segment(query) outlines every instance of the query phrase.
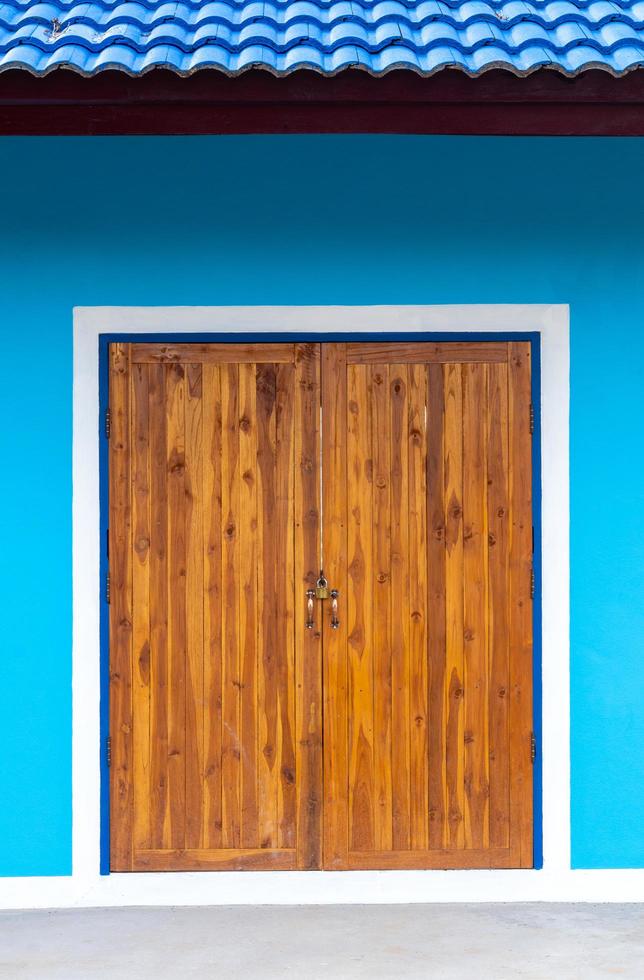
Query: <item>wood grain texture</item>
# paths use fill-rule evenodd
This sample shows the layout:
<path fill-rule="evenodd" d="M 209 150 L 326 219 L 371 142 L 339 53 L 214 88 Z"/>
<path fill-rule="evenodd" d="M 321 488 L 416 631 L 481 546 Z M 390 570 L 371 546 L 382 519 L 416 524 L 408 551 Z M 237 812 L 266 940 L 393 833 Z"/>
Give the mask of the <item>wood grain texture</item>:
<path fill-rule="evenodd" d="M 349 831 L 351 848 L 357 850 L 374 849 L 374 775 L 373 752 L 374 729 L 373 706 L 373 649 L 371 639 L 371 627 L 373 612 L 373 595 L 371 577 L 373 573 L 373 509 L 372 486 L 373 472 L 371 372 L 365 365 L 349 365 L 348 370 L 348 417 L 347 447 L 349 567 L 349 591 L 347 604 L 349 712 Z"/>
<path fill-rule="evenodd" d="M 221 364 L 294 363 L 296 344 L 265 344 L 211 343 L 206 344 L 184 343 L 167 344 L 161 343 L 135 343 L 130 346 L 132 363 L 199 364 L 207 364 L 216 365 Z"/>
<path fill-rule="evenodd" d="M 186 798 L 185 848 L 200 848 L 202 835 L 204 780 L 204 697 L 204 570 L 203 551 L 204 529 L 203 466 L 203 381 L 201 364 L 190 364 L 186 366 L 185 385 L 185 485 L 186 612 L 185 713 L 185 766 Z"/>
<path fill-rule="evenodd" d="M 390 850 L 393 844 L 392 731 L 392 691 L 391 616 L 398 622 L 398 617 L 390 602 L 392 569 L 391 548 L 390 497 L 392 439 L 391 435 L 390 390 L 389 365 L 371 366 L 373 474 L 372 485 L 373 509 L 373 569 L 366 569 L 371 581 L 372 599 L 372 620 L 368 627 L 369 641 L 372 645 L 373 655 L 374 755 L 373 761 L 374 773 L 375 847 L 379 850 Z"/>
<path fill-rule="evenodd" d="M 151 450 L 151 501 L 150 594 L 150 750 L 151 757 L 150 774 L 150 842 L 152 847 L 166 847 L 166 830 L 168 823 L 168 659 L 169 655 L 168 618 L 168 544 L 168 505 L 165 395 L 166 386 L 165 368 L 157 365 L 149 367 L 149 434 Z"/>
<path fill-rule="evenodd" d="M 464 553 L 463 558 L 464 690 L 465 725 L 464 734 L 465 848 L 486 848 L 489 843 L 488 705 L 487 594 L 487 517 L 486 498 L 487 476 L 486 427 L 487 369 L 480 365 L 464 365 L 462 371 L 463 395 L 463 491 Z"/>
<path fill-rule="evenodd" d="M 296 842 L 295 689 L 294 592 L 294 556 L 293 551 L 294 529 L 294 399 L 295 372 L 292 364 L 277 364 L 276 368 L 275 409 L 275 437 L 276 441 L 275 474 L 276 505 L 275 509 L 277 586 L 276 645 L 277 737 L 277 757 L 279 761 L 277 789 L 277 846 L 281 848 L 293 848 Z"/>
<path fill-rule="evenodd" d="M 171 850 L 155 849 L 137 852 L 134 856 L 132 871 L 263 871 L 294 870 L 296 866 L 296 854 L 294 850 L 258 849 L 241 849 L 237 850 L 228 848 L 212 849 Z"/>
<path fill-rule="evenodd" d="M 348 587 L 347 619 L 336 635 L 324 633 L 325 773 L 325 868 L 488 868 L 521 866 L 514 843 L 530 839 L 531 806 L 519 786 L 531 777 L 525 766 L 525 737 L 514 749 L 522 754 L 523 774 L 511 759 L 511 704 L 525 726 L 530 691 L 531 635 L 523 610 L 523 591 L 512 592 L 510 458 L 513 453 L 524 453 L 512 484 L 523 497 L 529 481 L 524 462 L 530 446 L 524 430 L 512 440 L 508 386 L 513 369 L 506 344 L 502 355 L 456 344 L 448 358 L 399 358 L 400 346 L 352 345 L 323 345 L 324 521 L 325 561 L 341 580 L 346 560 Z M 515 593 L 516 630 L 523 644 L 522 668 L 509 666 L 513 655 L 508 604 Z M 523 519 L 515 532 L 516 561 L 525 569 Z M 514 802 L 523 825 L 513 831 Z M 531 863 L 531 843 L 527 844 L 525 861 Z"/>
<path fill-rule="evenodd" d="M 270 615 L 269 610 L 264 611 L 258 592 L 258 567 L 260 562 L 261 546 L 258 531 L 258 501 L 256 465 L 258 447 L 256 386 L 256 366 L 252 363 L 239 364 L 239 566 L 240 570 L 239 613 L 240 673 L 239 740 L 240 762 L 240 847 L 254 848 L 259 846 L 257 773 L 258 769 L 258 720 L 257 716 L 258 652 L 257 636 L 259 620 L 262 614 Z"/>
<path fill-rule="evenodd" d="M 169 832 L 166 838 L 169 847 L 185 847 L 186 806 L 186 666 L 187 644 L 186 601 L 186 537 L 185 438 L 185 369 L 183 365 L 173 365 L 166 370 L 167 494 L 168 550 L 167 573 L 168 662 L 168 725 L 167 782 L 169 805 Z"/>
<path fill-rule="evenodd" d="M 439 363 L 427 366 L 427 388 L 424 393 L 425 425 L 420 418 L 420 406 L 414 414 L 419 420 L 417 424 L 421 450 L 426 458 L 426 487 L 421 481 L 418 494 L 426 515 L 422 538 L 425 549 L 419 551 L 417 565 L 425 585 L 425 594 L 419 592 L 415 606 L 423 622 L 427 623 L 423 641 L 424 665 L 417 659 L 421 682 L 428 698 L 426 765 L 428 769 L 428 843 L 430 848 L 440 848 L 447 844 L 446 726 L 448 705 L 445 700 L 446 680 L 446 619 L 447 615 L 446 574 L 446 501 L 444 477 L 445 459 L 444 422 L 445 418 L 443 368 Z M 420 534 L 410 534 L 410 549 L 422 540 Z M 422 505 L 419 498 L 414 504 L 419 511 Z"/>
<path fill-rule="evenodd" d="M 463 397 L 461 364 L 447 365 L 444 371 L 444 493 L 446 515 L 445 548 L 446 632 L 444 701 L 445 735 L 445 777 L 444 790 L 447 812 L 447 842 L 451 847 L 460 848 L 464 846 L 464 785 L 463 776 L 464 754 L 464 643 L 463 596 L 464 554 L 463 531 Z"/>
<path fill-rule="evenodd" d="M 409 365 L 407 370 L 408 400 L 408 424 L 407 428 L 409 480 L 409 612 L 410 710 L 411 723 L 410 746 L 410 845 L 412 850 L 425 850 L 432 845 L 442 822 L 442 804 L 437 803 L 441 793 L 441 739 L 436 737 L 437 731 L 442 733 L 442 688 L 441 671 L 444 667 L 444 641 L 440 648 L 440 669 L 432 670 L 432 654 L 428 647 L 428 624 L 432 624 L 430 636 L 441 636 L 441 621 L 444 617 L 444 590 L 439 586 L 444 575 L 444 534 L 439 527 L 442 517 L 442 457 L 435 472 L 428 457 L 428 428 L 439 425 L 442 433 L 442 378 L 439 390 L 439 410 L 434 418 L 428 392 L 428 368 L 424 365 Z M 434 737 L 429 741 L 430 719 Z"/>
<path fill-rule="evenodd" d="M 145 353 L 145 345 L 110 345 L 110 391 L 113 425 L 109 453 L 111 606 L 110 610 L 111 858 L 113 870 L 498 868 L 532 866 L 532 689 L 530 345 L 398 345 L 382 344 L 195 345 L 179 345 L 181 357 Z M 330 602 L 316 602 L 314 630 L 305 629 L 306 589 L 314 585 L 323 560 L 330 587 L 339 589 L 339 630 L 331 629 Z"/>
<path fill-rule="evenodd" d="M 276 475 L 274 462 L 276 451 L 276 372 L 273 364 L 259 366 L 257 373 L 258 473 L 259 479 L 260 523 L 263 558 L 260 573 L 259 591 L 262 609 L 266 611 L 259 621 L 259 717 L 260 751 L 258 761 L 259 796 L 262 819 L 260 825 L 260 846 L 265 847 L 278 847 L 278 787 L 279 783 L 277 657 L 279 596 L 277 524 L 276 519 Z"/>
<path fill-rule="evenodd" d="M 508 345 L 504 343 L 480 342 L 461 343 L 457 342 L 446 342 L 434 343 L 415 341 L 386 341 L 384 342 L 351 342 L 346 345 L 346 355 L 347 363 L 399 364 L 408 363 L 428 364 L 433 363 L 506 362 L 508 358 Z"/>
<path fill-rule="evenodd" d="M 111 595 L 110 618 L 110 731 L 112 742 L 112 764 L 110 776 L 111 869 L 127 870 L 131 867 L 134 814 L 132 723 L 132 515 L 131 492 L 130 369 L 129 352 L 126 345 L 112 344 L 110 348 L 110 402 L 112 413 L 112 428 L 109 457 L 110 559 Z"/>
<path fill-rule="evenodd" d="M 202 552 L 204 571 L 203 722 L 204 744 L 204 787 L 203 792 L 201 848 L 221 849 L 223 839 L 222 778 L 222 746 L 223 726 L 221 689 L 222 683 L 222 605 L 223 599 L 222 468 L 223 434 L 221 369 L 218 364 L 202 365 L 203 379 L 202 390 L 203 412 L 202 444 L 203 448 L 202 484 L 204 528 Z"/>
<path fill-rule="evenodd" d="M 488 563 L 489 585 L 488 593 L 489 697 L 489 713 L 490 846 L 509 847 L 509 796 L 510 774 L 509 731 L 509 625 L 508 608 L 509 586 L 509 507 L 508 482 L 509 472 L 508 421 L 508 365 L 489 365 L 488 372 L 487 454 Z"/>
<path fill-rule="evenodd" d="M 512 853 L 510 849 L 465 849 L 397 850 L 377 852 L 351 852 L 347 862 L 347 869 L 352 870 L 401 870 L 440 869 L 451 870 L 464 869 L 509 868 L 514 866 L 512 862 Z"/>
<path fill-rule="evenodd" d="M 510 447 L 509 478 L 511 519 L 510 538 L 509 640 L 510 644 L 510 767 L 511 778 L 510 799 L 510 843 L 517 867 L 531 867 L 533 860 L 532 827 L 532 797 L 533 789 L 530 744 L 532 725 L 532 605 L 530 590 L 532 563 L 531 437 L 529 429 L 530 385 L 531 372 L 529 343 L 511 343 L 509 347 L 509 443 Z"/>
<path fill-rule="evenodd" d="M 110 450 L 110 518 L 114 523 L 112 559 L 117 596 L 111 611 L 113 774 L 113 867 L 121 870 L 321 867 L 322 754 L 321 749 L 321 643 L 296 632 L 296 602 L 317 569 L 319 520 L 319 345 L 297 345 L 298 365 L 294 364 L 294 345 L 272 346 L 277 362 L 266 362 L 264 349 L 242 346 L 238 361 L 199 356 L 180 360 L 142 359 L 130 368 L 130 346 L 112 350 L 110 396 L 113 401 L 113 438 Z"/>
<path fill-rule="evenodd" d="M 131 369 L 133 406 L 130 419 L 132 454 L 132 526 L 133 532 L 132 555 L 132 627 L 133 631 L 132 674 L 133 727 L 132 736 L 134 751 L 134 850 L 151 846 L 150 825 L 151 754 L 150 749 L 150 551 L 151 533 L 150 488 L 151 467 L 149 429 L 149 374 L 147 365 L 135 365 Z"/>
<path fill-rule="evenodd" d="M 324 821 L 323 864 L 326 869 L 340 869 L 347 866 L 349 843 L 349 709 L 348 690 L 349 584 L 348 556 L 349 552 L 349 521 L 347 491 L 348 398 L 347 383 L 346 345 L 337 343 L 322 344 L 322 439 L 324 472 L 323 493 L 323 542 L 326 573 L 333 586 L 339 589 L 339 629 L 333 630 L 328 627 L 328 620 L 324 620 L 323 676 L 324 722 Z"/>
<path fill-rule="evenodd" d="M 394 364 L 390 367 L 389 388 L 391 431 L 390 516 L 391 531 L 390 558 L 391 565 L 390 610 L 391 686 L 392 696 L 392 833 L 394 849 L 410 849 L 410 815 L 411 798 L 410 775 L 410 739 L 413 726 L 410 715 L 409 609 L 408 466 L 407 418 L 408 414 L 406 372 L 402 366 Z"/>
<path fill-rule="evenodd" d="M 295 797 L 297 828 L 297 867 L 301 870 L 313 870 L 322 868 L 323 836 L 322 823 L 324 806 L 323 784 L 322 626 L 318 618 L 315 629 L 306 629 L 305 592 L 314 586 L 320 563 L 320 376 L 320 346 L 316 344 L 303 344 L 298 347 L 295 377 L 294 430 L 295 479 L 294 488 L 295 522 L 294 612 L 295 632 L 295 689 L 298 693 L 295 705 Z"/>

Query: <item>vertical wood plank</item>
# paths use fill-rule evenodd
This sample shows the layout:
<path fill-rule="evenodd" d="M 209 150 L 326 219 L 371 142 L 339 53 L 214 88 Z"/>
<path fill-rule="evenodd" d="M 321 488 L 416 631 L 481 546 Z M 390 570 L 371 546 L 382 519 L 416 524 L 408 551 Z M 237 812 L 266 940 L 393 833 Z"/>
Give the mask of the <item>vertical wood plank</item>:
<path fill-rule="evenodd" d="M 222 631 L 222 549 L 223 531 L 222 504 L 222 413 L 220 365 L 206 363 L 203 367 L 203 458 L 204 570 L 204 753 L 205 767 L 202 830 L 202 847 L 207 848 L 220 848 L 222 844 L 222 659 L 223 654 Z"/>
<path fill-rule="evenodd" d="M 150 703 L 151 762 L 150 773 L 150 829 L 152 846 L 158 848 L 169 847 L 168 786 L 169 705 L 168 566 L 168 486 L 166 415 L 166 368 L 162 365 L 150 365 L 149 370 L 149 393 L 151 465 L 151 535 L 150 558 L 150 680 L 151 696 Z"/>
<path fill-rule="evenodd" d="M 241 662 L 240 719 L 241 817 L 240 837 L 241 847 L 257 847 L 259 842 L 259 818 L 257 794 L 257 642 L 258 618 L 273 615 L 273 609 L 261 607 L 257 589 L 257 569 L 259 560 L 257 482 L 256 468 L 257 450 L 256 371 L 254 363 L 239 364 L 239 462 L 240 470 L 239 543 L 240 590 L 239 637 Z"/>
<path fill-rule="evenodd" d="M 428 488 L 427 455 L 428 436 L 426 420 L 427 398 L 427 370 L 424 364 L 408 364 L 407 379 L 409 404 L 408 441 L 409 476 L 409 591 L 410 609 L 409 642 L 409 687 L 411 722 L 410 764 L 411 803 L 410 842 L 413 850 L 425 850 L 429 845 L 429 831 L 427 821 L 429 809 L 429 779 L 433 774 L 428 753 L 428 670 L 427 629 L 429 620 L 428 585 L 427 500 Z M 442 502 L 443 495 L 442 418 L 443 387 L 441 374 L 440 381 L 441 427 L 441 452 L 435 477 L 439 484 L 430 493 L 430 500 L 435 496 Z M 441 780 L 444 766 L 441 758 L 436 770 Z M 442 614 L 445 618 L 445 597 L 443 593 Z M 442 720 L 442 702 L 439 714 Z"/>
<path fill-rule="evenodd" d="M 240 597 L 240 550 L 239 533 L 240 511 L 239 438 L 239 366 L 235 364 L 221 365 L 222 397 L 222 497 L 223 540 L 222 549 L 222 743 L 222 842 L 224 847 L 239 848 L 241 843 L 240 686 L 240 654 L 239 619 Z"/>
<path fill-rule="evenodd" d="M 183 848 L 185 844 L 186 806 L 186 681 L 187 630 L 186 617 L 185 464 L 185 366 L 173 365 L 167 368 L 166 382 L 167 456 L 168 478 L 168 584 L 169 692 L 168 788 L 170 825 L 169 840 L 171 848 Z"/>
<path fill-rule="evenodd" d="M 133 794 L 132 699 L 132 568 L 131 457 L 130 434 L 130 378 L 129 351 L 126 345 L 112 344 L 110 348 L 110 406 L 112 414 L 112 429 L 110 441 L 109 491 L 110 509 L 110 574 L 111 582 L 110 633 L 110 731 L 112 742 L 112 762 L 110 786 L 111 851 L 111 867 L 115 870 L 128 870 L 132 867 Z"/>
<path fill-rule="evenodd" d="M 185 531 L 186 569 L 186 731 L 185 742 L 186 778 L 185 848 L 197 848 L 201 845 L 204 779 L 204 574 L 203 537 L 204 526 L 203 505 L 203 389 L 202 366 L 198 364 L 186 364 L 185 408 Z"/>
<path fill-rule="evenodd" d="M 447 623 L 446 564 L 447 516 L 444 478 L 446 461 L 444 430 L 445 421 L 443 367 L 439 364 L 429 364 L 428 372 L 427 417 L 427 532 L 427 605 L 428 633 L 427 647 L 429 678 L 429 733 L 428 756 L 429 775 L 428 806 L 429 825 L 428 829 L 429 847 L 440 848 L 448 844 L 447 823 L 447 730 L 449 701 L 445 699 L 446 685 L 449 698 L 449 677 L 446 673 Z M 451 534 L 458 534 L 457 517 L 452 516 Z M 419 533 L 410 536 L 410 547 L 413 539 L 421 539 Z M 453 710 L 458 711 L 459 701 L 454 701 Z M 458 596 L 450 595 L 450 601 L 458 600 Z M 452 546 L 458 539 L 449 541 Z M 457 461 L 450 457 L 450 464 Z"/>
<path fill-rule="evenodd" d="M 464 844 L 464 793 L 463 770 L 464 719 L 463 700 L 464 670 L 463 635 L 463 431 L 462 370 L 460 364 L 449 364 L 444 367 L 444 469 L 446 516 L 446 667 L 445 690 L 446 748 L 445 763 L 445 798 L 447 802 L 448 842 L 452 848 L 462 848 Z"/>
<path fill-rule="evenodd" d="M 374 750 L 374 826 L 375 848 L 388 851 L 393 847 L 392 732 L 392 667 L 390 617 L 391 565 L 390 479 L 391 469 L 391 428 L 388 365 L 373 365 L 364 369 L 371 372 L 373 471 L 372 489 L 373 505 L 373 571 L 370 585 L 372 592 L 372 623 L 367 625 L 367 633 L 371 638 L 373 653 Z"/>
<path fill-rule="evenodd" d="M 276 372 L 274 364 L 258 364 L 256 368 L 259 484 L 258 490 L 261 555 L 259 582 L 262 609 L 270 612 L 259 620 L 258 652 L 259 738 L 259 797 L 260 817 L 259 834 L 261 847 L 277 847 L 279 837 L 278 828 L 278 788 L 279 782 L 278 737 L 277 618 L 276 614 L 278 581 L 277 573 L 276 512 L 277 505 L 275 480 L 276 434 Z"/>
<path fill-rule="evenodd" d="M 408 458 L 407 417 L 408 411 L 406 369 L 405 365 L 392 365 L 390 369 L 391 453 L 390 500 L 391 512 L 391 548 L 390 633 L 392 685 L 392 791 L 393 848 L 407 850 L 411 843 L 410 741 L 412 728 L 410 711 L 409 612 L 408 525 Z"/>
<path fill-rule="evenodd" d="M 528 343 L 510 343 L 509 348 L 509 411 L 510 489 L 511 526 L 510 535 L 510 662 L 511 682 L 510 726 L 511 810 L 511 847 L 516 866 L 529 867 L 533 866 L 532 815 L 533 786 L 530 753 L 530 738 L 532 726 L 532 603 L 530 592 L 532 557 L 532 538 L 531 437 L 529 423 L 530 389 L 531 382 L 530 347 Z"/>
<path fill-rule="evenodd" d="M 464 773 L 465 785 L 465 847 L 480 848 L 489 846 L 488 796 L 489 792 L 488 744 L 487 581 L 487 519 L 486 498 L 487 476 L 486 431 L 487 365 L 463 365 L 463 484 L 464 542 L 464 587 L 465 745 Z"/>
<path fill-rule="evenodd" d="M 348 463 L 349 537 L 348 670 L 350 717 L 349 740 L 349 824 L 350 846 L 352 850 L 370 850 L 374 848 L 373 710 L 373 661 L 371 643 L 372 601 L 371 577 L 373 573 L 372 538 L 372 496 L 371 487 L 373 464 L 371 437 L 371 379 L 368 365 L 350 365 L 348 369 L 348 430 L 347 443 Z"/>
<path fill-rule="evenodd" d="M 321 627 L 319 620 L 313 630 L 305 627 L 306 613 L 305 592 L 314 586 L 320 563 L 319 547 L 320 441 L 320 346 L 316 344 L 298 345 L 296 357 L 294 446 L 295 450 L 295 479 L 294 490 L 295 524 L 294 617 L 295 623 L 296 751 L 297 867 L 301 870 L 319 869 L 322 865 L 323 768 L 322 749 L 322 656 Z"/>
<path fill-rule="evenodd" d="M 133 633 L 133 685 L 132 690 L 133 712 L 134 779 L 134 849 L 142 849 L 151 847 L 150 826 L 150 773 L 151 751 L 150 712 L 150 514 L 150 470 L 148 365 L 132 365 L 132 399 L 131 426 L 133 454 L 132 492 L 133 515 L 132 519 L 133 537 L 132 571 L 133 587 L 132 613 Z"/>
<path fill-rule="evenodd" d="M 509 574 L 508 530 L 509 514 L 508 483 L 508 375 L 507 364 L 492 364 L 488 366 L 487 445 L 488 460 L 487 471 L 488 550 L 489 586 L 489 662 L 490 680 L 489 733 L 490 753 L 489 757 L 490 777 L 490 847 L 509 847 L 509 790 L 510 768 L 509 739 L 509 625 L 508 616 Z"/>
<path fill-rule="evenodd" d="M 275 422 L 276 428 L 276 510 L 275 514 L 276 534 L 276 565 L 278 573 L 276 601 L 277 636 L 276 651 L 276 674 L 278 709 L 277 748 L 278 780 L 278 847 L 289 848 L 296 846 L 296 805 L 295 726 L 294 597 L 293 593 L 294 577 L 294 442 L 293 437 L 294 415 L 294 366 L 290 364 L 276 364 L 276 384 Z"/>
<path fill-rule="evenodd" d="M 349 619 L 348 536 L 347 429 L 348 412 L 346 346 L 342 344 L 322 344 L 322 388 L 323 462 L 325 477 L 323 485 L 323 537 L 326 571 L 333 586 L 339 589 L 340 628 L 336 630 L 325 629 L 323 655 L 324 661 L 323 686 L 324 708 L 324 868 L 346 868 L 348 859 L 349 766 L 348 752 L 348 651 Z"/>

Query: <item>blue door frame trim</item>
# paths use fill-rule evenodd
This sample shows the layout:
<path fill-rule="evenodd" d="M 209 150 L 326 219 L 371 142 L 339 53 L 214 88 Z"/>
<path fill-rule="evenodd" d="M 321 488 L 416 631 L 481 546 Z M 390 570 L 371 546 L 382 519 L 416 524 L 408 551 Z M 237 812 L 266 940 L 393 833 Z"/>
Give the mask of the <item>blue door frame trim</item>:
<path fill-rule="evenodd" d="M 535 585 L 533 609 L 533 726 L 537 750 L 533 771 L 533 867 L 540 870 L 543 865 L 542 778 L 542 688 L 541 673 L 542 651 L 541 432 L 541 353 L 539 332 L 498 332 L 480 333 L 454 332 L 290 333 L 218 333 L 100 334 L 99 339 L 99 434 L 100 558 L 100 875 L 110 874 L 110 847 L 109 774 L 107 763 L 107 738 L 109 731 L 109 608 L 106 600 L 105 587 L 108 564 L 108 443 L 105 427 L 105 415 L 108 405 L 109 383 L 109 344 L 117 342 L 217 343 L 336 342 L 408 342 L 412 341 L 437 342 L 480 341 L 493 342 L 527 341 L 531 343 L 532 399 L 534 410 L 534 431 L 532 443 L 532 480 L 534 547 L 533 561 Z"/>

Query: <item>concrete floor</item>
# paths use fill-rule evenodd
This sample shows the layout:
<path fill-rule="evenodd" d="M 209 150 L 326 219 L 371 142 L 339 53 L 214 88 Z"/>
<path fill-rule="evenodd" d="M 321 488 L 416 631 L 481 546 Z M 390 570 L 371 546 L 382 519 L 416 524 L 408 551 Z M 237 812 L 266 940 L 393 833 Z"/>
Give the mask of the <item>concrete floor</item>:
<path fill-rule="evenodd" d="M 94 909 L 0 913 L 0 977 L 12 980 L 215 980 L 272 980 L 279 977 L 306 980 L 351 980 L 355 978 L 457 980 L 552 980 L 591 980 L 614 977 L 644 980 L 644 906 L 632 905 L 455 905 Z"/>

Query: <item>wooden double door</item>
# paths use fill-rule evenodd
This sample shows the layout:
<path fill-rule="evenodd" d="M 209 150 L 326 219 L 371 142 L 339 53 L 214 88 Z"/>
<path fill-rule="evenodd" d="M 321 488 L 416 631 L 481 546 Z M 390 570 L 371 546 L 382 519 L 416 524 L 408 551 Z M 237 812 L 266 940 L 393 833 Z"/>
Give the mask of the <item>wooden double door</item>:
<path fill-rule="evenodd" d="M 109 474 L 111 861 L 112 870 L 455 868 L 532 867 L 532 571 L 530 349 L 527 343 L 347 343 L 175 344 L 111 344 Z M 311 597 L 322 568 L 336 600 Z"/>

